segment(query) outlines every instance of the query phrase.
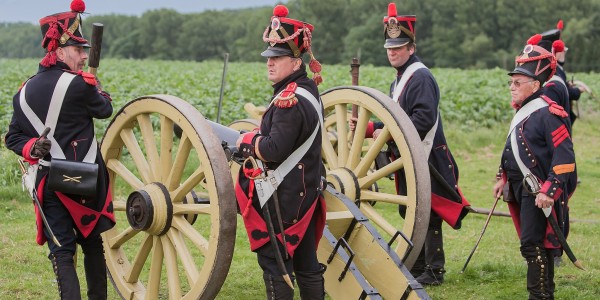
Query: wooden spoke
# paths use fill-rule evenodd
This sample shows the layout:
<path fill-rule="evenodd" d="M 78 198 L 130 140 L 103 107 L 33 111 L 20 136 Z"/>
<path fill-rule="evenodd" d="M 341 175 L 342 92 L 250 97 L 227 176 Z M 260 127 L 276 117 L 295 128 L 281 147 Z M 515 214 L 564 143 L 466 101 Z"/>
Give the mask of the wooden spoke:
<path fill-rule="evenodd" d="M 348 131 L 347 126 L 348 122 L 347 118 L 348 112 L 346 105 L 339 104 L 335 106 L 335 114 L 337 123 L 336 124 L 337 134 L 341 136 L 348 136 Z M 348 159 L 349 149 L 347 143 L 338 143 L 337 145 L 338 149 L 337 154 L 338 152 L 338 165 L 343 165 Z"/>
<path fill-rule="evenodd" d="M 374 142 L 364 155 L 355 169 L 354 172 L 357 176 L 361 177 L 366 175 L 376 158 L 379 153 L 383 148 L 386 142 L 390 137 L 389 131 L 387 127 L 384 127 L 378 138 Z"/>
<path fill-rule="evenodd" d="M 124 128 L 121 132 L 121 137 L 129 152 L 130 152 L 139 173 L 144 183 L 148 183 L 152 182 L 152 178 L 150 172 L 150 168 L 148 163 L 145 158 L 145 157 L 132 129 L 130 128 Z"/>
<path fill-rule="evenodd" d="M 399 158 L 401 159 L 397 159 L 386 166 L 372 173 L 368 174 L 363 177 L 358 179 L 360 187 L 365 188 L 369 187 L 378 180 L 383 178 L 397 170 L 401 169 L 404 165 L 404 158 Z"/>
<path fill-rule="evenodd" d="M 197 248 L 201 251 L 203 255 L 207 255 L 208 249 L 209 244 L 205 237 L 198 232 L 185 220 L 181 218 L 173 218 L 173 226 L 181 232 L 185 236 L 193 242 Z"/>
<path fill-rule="evenodd" d="M 173 245 L 177 254 L 181 261 L 186 274 L 186 276 L 190 285 L 197 281 L 199 277 L 199 273 L 197 269 L 193 258 L 185 243 L 183 236 L 178 230 L 171 230 L 166 234 Z"/>
<path fill-rule="evenodd" d="M 191 141 L 190 141 L 185 133 L 181 136 L 179 147 L 176 154 L 173 165 L 170 171 L 165 186 L 170 190 L 177 188 L 181 179 L 186 164 L 192 147 Z"/>
<path fill-rule="evenodd" d="M 209 214 L 213 213 L 212 208 L 210 204 L 191 204 L 175 203 L 173 206 L 173 215 L 196 214 Z"/>
<path fill-rule="evenodd" d="M 195 172 L 180 185 L 172 194 L 172 201 L 176 203 L 182 202 L 185 196 L 197 185 L 205 178 L 205 174 L 202 169 L 198 168 Z"/>
<path fill-rule="evenodd" d="M 124 201 L 117 200 L 113 200 L 113 207 L 114 211 L 124 212 L 126 208 L 126 202 Z"/>
<path fill-rule="evenodd" d="M 127 103 L 116 115 L 107 129 L 101 145 L 101 151 L 107 165 L 115 215 L 117 222 L 113 228 L 103 233 L 104 247 L 108 271 L 119 294 L 128 299 L 155 299 L 159 298 L 180 299 L 212 299 L 216 297 L 226 278 L 233 254 L 236 228 L 236 203 L 231 173 L 220 141 L 207 121 L 194 107 L 184 100 L 169 95 L 153 95 L 139 98 Z M 204 199 L 210 199 L 210 203 L 194 203 L 193 194 Z M 187 195 L 187 203 L 182 203 Z"/>
<path fill-rule="evenodd" d="M 132 266 L 128 273 L 125 277 L 125 281 L 131 283 L 136 282 L 139 278 L 142 271 L 142 268 L 147 260 L 153 247 L 153 236 L 149 235 L 145 235 L 143 240 L 141 241 L 139 249 L 135 257 L 132 262 L 131 266 Z"/>
<path fill-rule="evenodd" d="M 160 154 L 160 159 L 161 181 L 165 181 L 169 175 L 167 171 L 172 169 L 172 161 L 173 139 L 174 135 L 173 131 L 174 129 L 174 125 L 173 121 L 167 118 L 162 114 L 160 118 L 161 126 L 161 130 L 160 134 L 161 138 L 160 143 L 161 147 Z"/>
<path fill-rule="evenodd" d="M 402 195 L 396 195 L 387 193 L 370 191 L 368 190 L 362 190 L 360 200 L 365 201 L 371 202 L 369 201 L 383 202 L 401 205 L 405 206 L 408 204 L 408 200 L 406 196 Z"/>
<path fill-rule="evenodd" d="M 128 227 L 118 235 L 117 235 L 106 241 L 110 246 L 111 249 L 117 249 L 132 238 L 140 232 L 136 230 L 135 231 L 132 227 Z"/>
<path fill-rule="evenodd" d="M 182 297 L 181 292 L 181 287 L 179 273 L 178 274 L 177 255 L 175 249 L 169 238 L 165 236 L 161 236 L 160 239 L 164 253 L 164 254 L 169 295 L 171 299 L 179 299 Z"/>
<path fill-rule="evenodd" d="M 150 273 L 148 281 L 148 295 L 159 295 L 162 269 L 163 264 L 164 254 L 163 247 L 159 236 L 152 236 L 153 244 L 152 248 L 153 250 L 151 258 L 150 267 Z"/>
<path fill-rule="evenodd" d="M 157 148 L 151 119 L 149 114 L 142 114 L 137 116 L 137 119 L 139 126 L 146 153 L 147 158 L 150 168 L 151 173 L 152 181 L 156 181 L 160 179 L 159 173 L 161 175 L 160 165 L 160 161 Z"/>
<path fill-rule="evenodd" d="M 136 189 L 140 189 L 145 184 L 137 177 L 120 161 L 116 159 L 109 159 L 107 162 L 107 168 L 112 171 L 119 176 L 133 188 Z"/>
<path fill-rule="evenodd" d="M 328 137 L 335 137 L 336 148 L 332 146 L 333 142 L 323 142 L 322 154 L 327 170 L 327 181 L 336 189 L 346 194 L 351 200 L 361 200 L 360 209 L 390 237 L 399 230 L 411 238 L 415 248 L 409 249 L 405 243 L 396 243 L 395 249 L 399 257 L 405 258 L 403 263 L 410 268 L 418 256 L 426 235 L 430 210 L 430 183 L 427 160 L 423 153 L 420 139 L 410 119 L 402 109 L 386 95 L 374 89 L 358 86 L 332 88 L 322 93 L 321 97 L 325 111 L 330 113 L 326 118 Z M 387 149 L 393 144 L 396 159 L 387 165 L 376 168 L 375 161 L 382 150 Z M 347 108 L 354 105 L 358 107 L 358 118 L 354 134 L 348 134 L 347 128 L 348 114 Z M 389 182 L 389 176 L 397 171 L 402 171 L 403 176 L 394 177 L 395 180 L 404 180 L 398 184 L 408 188 L 404 195 L 396 195 L 394 184 Z M 370 122 L 384 125 L 377 139 L 366 138 L 366 132 Z M 393 205 L 400 205 L 406 207 L 406 216 L 402 220 Z M 384 209 L 394 209 L 395 213 L 389 213 Z M 382 203 L 374 208 L 371 203 Z"/>
<path fill-rule="evenodd" d="M 367 128 L 368 123 L 371 117 L 371 112 L 359 107 L 358 119 L 354 136 L 353 138 L 348 160 L 345 166 L 350 169 L 353 169 L 358 163 L 361 157 L 362 149 L 365 138 L 365 134 L 356 134 L 359 133 L 365 133 Z"/>

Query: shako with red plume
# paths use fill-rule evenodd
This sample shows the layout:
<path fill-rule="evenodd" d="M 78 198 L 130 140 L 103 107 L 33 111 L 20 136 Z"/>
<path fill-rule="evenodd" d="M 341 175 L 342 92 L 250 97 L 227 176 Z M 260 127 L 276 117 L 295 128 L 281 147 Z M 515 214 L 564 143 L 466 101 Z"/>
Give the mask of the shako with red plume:
<path fill-rule="evenodd" d="M 289 11 L 287 7 L 281 4 L 274 7 L 273 11 L 273 15 L 270 20 L 270 24 L 266 28 L 263 34 L 263 41 L 268 44 L 267 49 L 260 54 L 264 57 L 289 56 L 299 58 L 303 56 L 304 53 L 308 53 L 310 57 L 309 68 L 314 73 L 313 80 L 318 84 L 322 82 L 322 78 L 320 74 L 321 70 L 321 66 L 314 56 L 311 48 L 312 42 L 312 34 L 314 30 L 314 26 L 306 22 L 288 18 Z"/>
<path fill-rule="evenodd" d="M 39 22 L 42 34 L 42 48 L 46 49 L 47 53 L 40 63 L 43 67 L 49 67 L 56 64 L 56 50 L 58 47 L 75 46 L 90 47 L 88 41 L 83 37 L 82 30 L 82 22 L 81 15 L 85 10 L 85 3 L 81 0 L 72 0 L 70 7 L 71 11 L 58 13 L 42 18 Z"/>
<path fill-rule="evenodd" d="M 542 84 L 549 80 L 554 74 L 556 70 L 557 62 L 553 53 L 538 45 L 539 42 L 542 41 L 542 35 L 536 34 L 528 39 L 527 44 L 521 53 L 515 58 L 515 69 L 507 74 L 511 75 L 520 74 L 530 77 L 535 80 L 537 80 Z"/>
<path fill-rule="evenodd" d="M 416 19 L 416 15 L 398 15 L 396 5 L 394 2 L 388 4 L 388 9 L 387 16 L 385 16 L 383 20 L 384 26 L 384 35 L 385 41 L 384 48 L 394 48 L 401 47 L 411 42 L 414 43 L 416 39 L 415 29 Z"/>

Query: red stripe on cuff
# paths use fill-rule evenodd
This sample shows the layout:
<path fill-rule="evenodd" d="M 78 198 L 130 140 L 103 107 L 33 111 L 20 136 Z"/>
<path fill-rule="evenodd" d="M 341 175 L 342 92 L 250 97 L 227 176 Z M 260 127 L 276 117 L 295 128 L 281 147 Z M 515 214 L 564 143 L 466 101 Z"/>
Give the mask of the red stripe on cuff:
<path fill-rule="evenodd" d="M 22 150 L 22 155 L 25 160 L 30 164 L 34 164 L 38 163 L 39 158 L 35 158 L 31 156 L 31 149 L 34 145 L 37 138 L 31 138 L 24 146 Z"/>

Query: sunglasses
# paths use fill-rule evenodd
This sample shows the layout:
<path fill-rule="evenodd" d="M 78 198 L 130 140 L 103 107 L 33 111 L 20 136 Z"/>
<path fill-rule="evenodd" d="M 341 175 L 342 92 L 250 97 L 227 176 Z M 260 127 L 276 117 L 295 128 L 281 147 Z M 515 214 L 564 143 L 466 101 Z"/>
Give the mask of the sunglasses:
<path fill-rule="evenodd" d="M 508 88 L 509 86 L 510 88 L 513 83 L 516 88 L 519 88 L 522 84 L 532 82 L 536 80 L 524 81 L 526 82 L 514 81 L 510 80 L 508 81 L 507 82 Z"/>

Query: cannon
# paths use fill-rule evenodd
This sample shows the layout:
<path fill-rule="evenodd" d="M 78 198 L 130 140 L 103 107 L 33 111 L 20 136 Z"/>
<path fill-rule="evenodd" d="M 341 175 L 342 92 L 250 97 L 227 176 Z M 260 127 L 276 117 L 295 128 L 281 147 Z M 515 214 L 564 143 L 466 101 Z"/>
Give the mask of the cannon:
<path fill-rule="evenodd" d="M 109 125 L 101 143 L 101 152 L 107 164 L 117 226 L 103 234 L 108 273 L 117 291 L 125 299 L 215 299 L 227 276 L 232 259 L 235 242 L 237 210 L 233 184 L 237 168 L 231 157 L 232 145 L 240 130 L 257 128 L 260 109 L 248 119 L 233 123 L 228 127 L 206 120 L 200 112 L 186 101 L 170 95 L 149 95 L 132 100 L 119 111 Z M 408 116 L 386 95 L 369 87 L 347 86 L 333 88 L 321 94 L 325 115 L 322 153 L 327 172 L 328 188 L 323 192 L 327 203 L 327 225 L 318 249 L 319 260 L 328 266 L 325 276 L 325 289 L 332 299 L 358 298 L 363 299 L 429 299 L 422 286 L 416 282 L 408 270 L 414 263 L 423 245 L 430 211 L 430 181 L 426 158 L 423 153 L 421 141 Z M 399 158 L 385 166 L 375 169 L 375 159 L 387 146 L 387 141 L 393 141 L 399 148 Z M 404 171 L 408 190 L 406 195 L 396 195 L 394 184 L 388 177 L 396 171 Z M 386 126 L 377 140 L 365 138 L 366 127 L 369 120 L 382 120 Z M 348 121 L 353 105 L 358 113 L 356 132 L 349 133 Z M 398 214 L 398 205 L 406 207 L 403 219 Z M 173 133 L 175 126 L 181 129 L 181 135 Z"/>

